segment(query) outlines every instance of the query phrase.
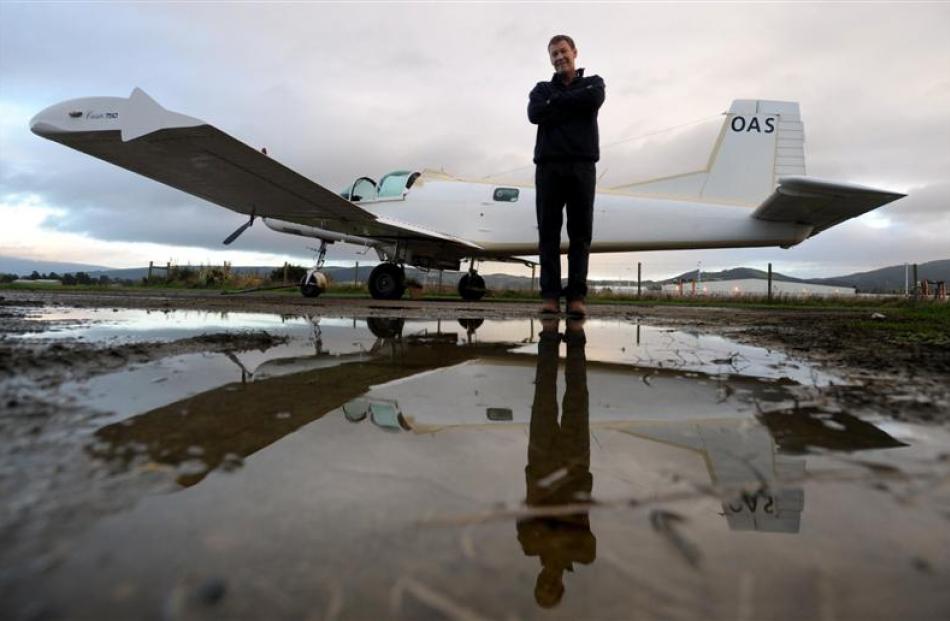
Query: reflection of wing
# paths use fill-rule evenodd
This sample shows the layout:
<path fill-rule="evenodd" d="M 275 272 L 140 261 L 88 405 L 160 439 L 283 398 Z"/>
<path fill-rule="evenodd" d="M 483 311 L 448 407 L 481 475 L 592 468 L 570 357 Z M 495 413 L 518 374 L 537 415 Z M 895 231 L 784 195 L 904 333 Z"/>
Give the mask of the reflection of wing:
<path fill-rule="evenodd" d="M 33 130 L 50 139 L 237 212 L 282 220 L 357 236 L 420 241 L 439 244 L 439 249 L 479 248 L 462 240 L 412 225 L 382 219 L 290 169 L 264 154 L 203 121 L 166 110 L 137 88 L 127 100 L 122 100 L 121 125 L 86 131 L 81 126 L 67 132 L 40 119 Z"/>
<path fill-rule="evenodd" d="M 753 217 L 762 220 L 780 222 L 791 222 L 813 226 L 812 236 L 841 222 L 860 215 L 905 196 L 902 194 L 882 191 L 857 185 L 823 181 L 817 179 L 802 177 L 785 177 L 780 180 L 777 189 L 752 213 Z"/>

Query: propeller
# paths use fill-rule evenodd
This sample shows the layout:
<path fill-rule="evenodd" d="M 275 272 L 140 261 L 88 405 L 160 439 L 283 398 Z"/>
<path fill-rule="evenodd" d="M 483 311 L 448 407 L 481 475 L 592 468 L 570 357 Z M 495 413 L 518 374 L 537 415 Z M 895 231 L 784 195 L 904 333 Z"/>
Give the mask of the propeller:
<path fill-rule="evenodd" d="M 241 226 L 226 238 L 223 242 L 224 245 L 229 245 L 235 240 L 248 228 L 252 226 L 256 216 L 255 215 L 253 207 L 249 221 Z"/>

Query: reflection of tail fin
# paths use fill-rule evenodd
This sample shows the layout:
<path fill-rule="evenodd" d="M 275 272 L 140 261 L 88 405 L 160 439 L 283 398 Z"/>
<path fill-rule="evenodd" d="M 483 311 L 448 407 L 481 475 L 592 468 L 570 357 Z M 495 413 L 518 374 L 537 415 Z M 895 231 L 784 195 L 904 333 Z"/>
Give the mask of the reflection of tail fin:
<path fill-rule="evenodd" d="M 617 187 L 630 193 L 756 206 L 772 193 L 779 176 L 805 175 L 804 146 L 804 131 L 797 103 L 761 100 L 735 100 L 725 115 L 725 119 L 705 169 Z"/>

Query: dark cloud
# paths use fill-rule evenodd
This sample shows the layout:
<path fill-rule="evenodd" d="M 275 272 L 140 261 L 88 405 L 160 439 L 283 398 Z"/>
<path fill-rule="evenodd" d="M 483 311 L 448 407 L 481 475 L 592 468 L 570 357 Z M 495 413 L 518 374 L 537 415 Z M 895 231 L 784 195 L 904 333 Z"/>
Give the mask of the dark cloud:
<path fill-rule="evenodd" d="M 874 229 L 861 220 L 834 228 L 792 250 L 718 251 L 698 254 L 727 264 L 776 256 L 803 269 L 836 261 L 855 265 L 928 252 L 941 259 L 947 251 L 935 232 L 945 226 L 950 134 L 950 48 L 944 35 L 950 12 L 946 5 L 646 5 L 542 6 L 375 4 L 351 6 L 327 4 L 4 4 L 0 30 L 0 152 L 0 196 L 33 194 L 66 213 L 47 220 L 50 229 L 84 233 L 102 240 L 141 241 L 220 248 L 220 240 L 244 221 L 243 217 L 30 135 L 28 117 L 51 103 L 82 95 L 125 95 L 139 85 L 168 108 L 205 119 L 331 189 L 340 189 L 358 175 L 378 176 L 392 169 L 432 167 L 471 177 L 514 170 L 509 176 L 530 179 L 534 129 L 525 120 L 526 95 L 532 84 L 550 75 L 543 47 L 552 33 L 567 32 L 578 42 L 581 64 L 607 78 L 608 99 L 601 116 L 604 186 L 689 170 L 705 164 L 718 120 L 612 145 L 616 141 L 722 113 L 733 98 L 760 98 L 800 100 L 806 125 L 808 174 L 911 191 L 911 197 L 879 211 L 892 225 Z M 238 241 L 240 248 L 282 253 L 307 244 L 256 226 Z M 672 267 L 702 260 L 689 253 L 653 253 Z"/>

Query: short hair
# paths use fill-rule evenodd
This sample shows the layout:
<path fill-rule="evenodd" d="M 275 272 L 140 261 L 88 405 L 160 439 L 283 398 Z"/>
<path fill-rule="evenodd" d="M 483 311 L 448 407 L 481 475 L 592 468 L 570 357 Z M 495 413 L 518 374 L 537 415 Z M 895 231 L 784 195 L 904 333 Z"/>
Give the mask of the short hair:
<path fill-rule="evenodd" d="M 564 34 L 559 34 L 552 37 L 549 42 L 547 47 L 549 48 L 559 42 L 564 41 L 568 43 L 572 50 L 576 50 L 575 44 L 573 39 L 569 36 Z"/>

